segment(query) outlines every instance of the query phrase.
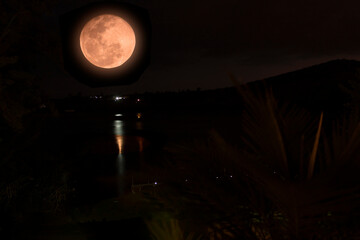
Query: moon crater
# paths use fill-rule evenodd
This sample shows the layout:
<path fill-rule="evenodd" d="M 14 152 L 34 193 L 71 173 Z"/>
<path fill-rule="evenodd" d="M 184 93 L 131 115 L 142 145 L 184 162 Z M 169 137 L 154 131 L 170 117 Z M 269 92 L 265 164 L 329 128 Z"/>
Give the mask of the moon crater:
<path fill-rule="evenodd" d="M 108 69 L 117 67 L 122 65 L 130 58 L 134 51 L 136 42 L 135 34 L 133 28 L 123 19 L 121 17 L 109 14 L 104 14 L 91 19 L 83 28 L 80 35 L 80 47 L 86 59 L 95 66 Z"/>

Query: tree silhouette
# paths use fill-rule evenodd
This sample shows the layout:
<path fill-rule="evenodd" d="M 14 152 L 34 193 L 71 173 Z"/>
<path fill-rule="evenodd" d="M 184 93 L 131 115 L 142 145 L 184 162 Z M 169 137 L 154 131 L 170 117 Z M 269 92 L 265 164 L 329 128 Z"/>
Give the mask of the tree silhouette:
<path fill-rule="evenodd" d="M 42 98 L 37 86 L 39 78 L 35 75 L 31 69 L 31 63 L 34 61 L 33 56 L 37 54 L 43 54 L 55 56 L 59 49 L 52 33 L 47 32 L 44 23 L 43 17 L 51 13 L 50 9 L 51 5 L 42 1 L 33 0 L 25 2 L 21 1 L 8 1 L 0 3 L 0 9 L 3 9 L 0 19 L 0 117 L 5 120 L 9 127 L 18 132 L 23 130 L 24 126 L 23 121 L 24 117 L 38 108 L 42 102 Z"/>

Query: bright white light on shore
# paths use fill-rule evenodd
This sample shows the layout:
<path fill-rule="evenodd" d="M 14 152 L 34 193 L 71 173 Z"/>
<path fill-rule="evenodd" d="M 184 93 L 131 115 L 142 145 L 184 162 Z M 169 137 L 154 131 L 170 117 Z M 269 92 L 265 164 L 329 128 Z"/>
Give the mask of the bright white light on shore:
<path fill-rule="evenodd" d="M 127 97 L 116 96 L 113 98 L 114 100 L 115 101 L 125 100 L 126 98 Z"/>
<path fill-rule="evenodd" d="M 122 114 L 115 114 L 116 117 L 120 117 L 124 115 Z"/>

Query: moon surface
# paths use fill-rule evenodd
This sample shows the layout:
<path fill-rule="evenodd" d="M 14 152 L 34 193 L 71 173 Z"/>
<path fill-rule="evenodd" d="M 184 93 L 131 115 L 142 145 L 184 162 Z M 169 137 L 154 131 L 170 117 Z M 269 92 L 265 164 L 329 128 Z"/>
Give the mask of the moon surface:
<path fill-rule="evenodd" d="M 108 69 L 117 67 L 122 65 L 130 58 L 134 51 L 136 43 L 135 33 L 132 27 L 121 17 L 109 14 L 103 14 L 92 19 L 86 23 L 81 32 L 80 37 L 80 48 L 86 59 L 95 66 Z"/>

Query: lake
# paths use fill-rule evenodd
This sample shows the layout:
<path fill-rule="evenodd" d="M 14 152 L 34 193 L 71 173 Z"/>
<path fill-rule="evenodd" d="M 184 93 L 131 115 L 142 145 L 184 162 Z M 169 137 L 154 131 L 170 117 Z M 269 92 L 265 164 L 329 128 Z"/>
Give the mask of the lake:
<path fill-rule="evenodd" d="M 132 185 L 147 184 L 154 184 L 162 180 L 151 170 L 151 166 L 162 164 L 164 156 L 164 147 L 173 144 L 183 144 L 198 138 L 206 138 L 208 133 L 212 129 L 216 129 L 225 134 L 229 124 L 235 124 L 238 120 L 233 114 L 175 113 L 157 113 L 137 112 L 123 113 L 119 112 L 109 115 L 72 113 L 50 122 L 45 127 L 47 143 L 45 148 L 60 155 L 67 161 L 71 161 L 71 165 L 64 177 L 65 181 L 70 179 L 75 185 L 76 191 L 76 199 L 75 204 L 79 205 L 88 204 L 93 204 L 102 200 L 130 193 Z"/>

